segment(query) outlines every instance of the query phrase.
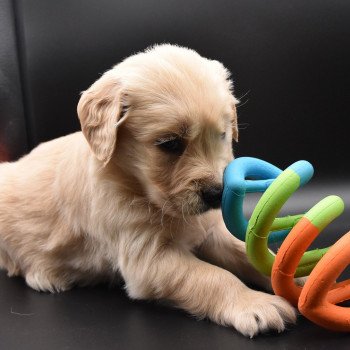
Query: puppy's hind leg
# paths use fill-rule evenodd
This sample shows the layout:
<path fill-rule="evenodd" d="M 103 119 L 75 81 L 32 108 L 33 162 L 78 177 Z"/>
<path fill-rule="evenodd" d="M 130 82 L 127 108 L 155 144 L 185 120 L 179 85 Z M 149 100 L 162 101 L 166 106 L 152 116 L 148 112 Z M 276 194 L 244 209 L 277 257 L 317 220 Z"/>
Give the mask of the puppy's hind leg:
<path fill-rule="evenodd" d="M 0 269 L 4 269 L 7 270 L 7 273 L 9 277 L 16 276 L 20 275 L 20 269 L 16 263 L 14 261 L 4 249 L 0 247 Z"/>
<path fill-rule="evenodd" d="M 67 278 L 67 274 L 63 271 L 54 270 L 38 268 L 30 268 L 25 275 L 25 280 L 28 286 L 38 291 L 47 291 L 52 293 L 65 291 L 70 289 L 72 286 L 72 281 Z"/>

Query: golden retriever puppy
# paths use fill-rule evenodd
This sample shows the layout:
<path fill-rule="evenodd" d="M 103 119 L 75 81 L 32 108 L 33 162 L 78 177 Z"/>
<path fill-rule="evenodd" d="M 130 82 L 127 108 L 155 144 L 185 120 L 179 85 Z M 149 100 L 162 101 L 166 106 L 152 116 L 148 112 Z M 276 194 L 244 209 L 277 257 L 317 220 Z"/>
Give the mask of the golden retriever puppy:
<path fill-rule="evenodd" d="M 223 170 L 232 159 L 232 138 L 237 140 L 238 134 L 235 104 L 229 73 L 220 62 L 203 58 L 193 50 L 171 45 L 159 45 L 128 58 L 107 72 L 82 94 L 78 108 L 82 131 L 41 144 L 18 162 L 0 164 L 0 266 L 8 271 L 9 276 L 22 275 L 30 287 L 40 291 L 63 291 L 77 284 L 88 284 L 114 279 L 118 274 L 122 276 L 130 298 L 167 300 L 197 317 L 206 317 L 221 325 L 232 326 L 245 335 L 251 336 L 270 329 L 282 331 L 286 323 L 295 321 L 295 310 L 283 298 L 250 289 L 241 280 L 268 288 L 270 281 L 255 271 L 246 258 L 244 244 L 233 237 L 226 229 L 220 211 Z"/>

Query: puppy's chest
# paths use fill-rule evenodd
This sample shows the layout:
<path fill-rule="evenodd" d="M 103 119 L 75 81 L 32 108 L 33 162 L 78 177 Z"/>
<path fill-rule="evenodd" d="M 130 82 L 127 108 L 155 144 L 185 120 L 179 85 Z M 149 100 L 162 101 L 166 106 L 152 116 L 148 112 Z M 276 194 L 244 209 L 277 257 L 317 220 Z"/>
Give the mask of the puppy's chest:
<path fill-rule="evenodd" d="M 177 235 L 178 243 L 183 246 L 188 250 L 192 250 L 196 248 L 202 244 L 205 241 L 209 234 L 202 226 L 199 222 L 194 222 L 183 226 L 183 229 L 179 232 L 177 232 Z"/>
<path fill-rule="evenodd" d="M 95 276 L 105 276 L 105 277 L 114 275 L 118 269 L 116 265 L 118 251 L 117 241 L 110 239 L 98 239 L 95 237 L 84 236 L 79 243 L 79 245 L 64 247 L 64 255 L 65 259 L 64 263 L 69 266 L 69 268 L 75 271 L 80 271 L 81 273 L 88 274 L 92 279 Z"/>

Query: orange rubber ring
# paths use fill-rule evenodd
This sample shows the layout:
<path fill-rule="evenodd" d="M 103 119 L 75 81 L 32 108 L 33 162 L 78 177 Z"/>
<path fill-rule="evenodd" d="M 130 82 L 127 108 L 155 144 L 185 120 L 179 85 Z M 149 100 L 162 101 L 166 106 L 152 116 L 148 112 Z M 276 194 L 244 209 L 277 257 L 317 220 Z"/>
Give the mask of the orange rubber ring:
<path fill-rule="evenodd" d="M 341 200 L 333 195 L 320 202 L 309 211 L 295 226 L 285 240 L 277 254 L 272 269 L 272 284 L 275 294 L 285 298 L 298 308 L 303 315 L 315 323 L 330 330 L 350 332 L 350 311 L 345 307 L 334 305 L 350 299 L 350 279 L 336 284 L 336 280 L 350 263 L 350 232 L 343 236 L 321 259 L 312 271 L 303 288 L 295 284 L 294 279 L 296 269 L 305 251 L 322 230 L 326 226 L 337 216 L 341 213 L 343 208 Z"/>
<path fill-rule="evenodd" d="M 318 263 L 310 275 L 302 291 L 299 299 L 298 308 L 303 315 L 315 323 L 330 330 L 348 332 L 350 331 L 350 309 L 336 305 L 334 305 L 350 298 L 350 280 L 334 284 L 336 280 L 350 263 L 350 231 L 333 245 L 323 258 Z"/>

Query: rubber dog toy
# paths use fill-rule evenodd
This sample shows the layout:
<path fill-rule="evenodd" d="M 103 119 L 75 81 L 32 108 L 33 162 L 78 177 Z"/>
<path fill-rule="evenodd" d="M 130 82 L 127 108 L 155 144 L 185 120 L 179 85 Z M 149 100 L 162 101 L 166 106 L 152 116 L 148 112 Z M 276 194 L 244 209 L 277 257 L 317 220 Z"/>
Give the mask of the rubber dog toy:
<path fill-rule="evenodd" d="M 325 227 L 344 211 L 344 203 L 340 197 L 334 196 L 327 197 L 318 203 L 304 215 L 296 215 L 280 218 L 276 218 L 283 205 L 298 188 L 308 182 L 313 175 L 313 168 L 311 164 L 305 161 L 300 161 L 293 164 L 283 172 L 279 169 L 266 162 L 253 158 L 238 158 L 226 169 L 224 179 L 224 192 L 222 209 L 225 222 L 231 232 L 238 230 L 240 240 L 245 238 L 248 257 L 257 270 L 267 275 L 272 274 L 272 283 L 275 293 L 287 299 L 298 308 L 303 315 L 320 326 L 337 331 L 350 331 L 350 312 L 347 308 L 335 305 L 350 298 L 350 280 L 336 283 L 337 279 L 345 268 L 350 264 L 350 231 L 330 248 L 317 249 L 310 251 L 306 251 L 312 242 Z M 245 219 L 243 213 L 243 203 L 245 194 L 249 192 L 264 192 L 254 211 L 248 223 Z M 273 236 L 273 241 L 281 240 L 289 231 L 276 256 L 268 250 L 268 238 Z M 294 278 L 307 275 L 310 274 L 303 288 L 295 284 Z M 230 210 L 231 204 L 234 210 Z"/>
<path fill-rule="evenodd" d="M 336 196 L 328 196 L 309 210 L 291 231 L 279 250 L 274 263 L 272 273 L 272 284 L 275 294 L 282 296 L 296 306 L 303 315 L 318 325 L 334 331 L 350 331 L 350 313 L 348 308 L 335 305 L 346 300 L 350 299 L 350 280 L 334 283 L 342 272 L 350 263 L 350 231 L 337 242 L 329 250 L 318 263 L 312 271 L 303 288 L 295 284 L 294 277 L 296 267 L 303 253 L 326 226 L 343 212 L 344 206 L 342 199 Z"/>
<path fill-rule="evenodd" d="M 247 230 L 246 245 L 247 254 L 249 259 L 256 269 L 265 275 L 270 276 L 275 257 L 268 248 L 268 238 L 270 231 L 292 228 L 302 218 L 302 214 L 279 218 L 275 218 L 284 204 L 297 189 L 308 182 L 313 175 L 313 167 L 308 161 L 298 161 L 290 166 L 276 178 L 262 196 L 254 210 L 249 222 Z M 304 276 L 308 275 L 316 264 L 325 253 L 328 248 L 306 252 L 301 259 L 295 274 L 296 277 Z"/>
<path fill-rule="evenodd" d="M 350 280 L 343 281 L 334 285 L 334 281 L 339 277 L 341 273 L 350 263 L 350 231 L 332 246 L 326 254 L 316 266 L 309 277 L 301 293 L 299 300 L 298 307 L 300 311 L 304 316 L 317 324 L 330 330 L 339 331 L 350 332 L 350 313 L 348 308 L 335 305 L 343 301 L 350 299 Z"/>
<path fill-rule="evenodd" d="M 225 170 L 224 175 L 224 188 L 222 202 L 222 211 L 224 220 L 228 230 L 240 240 L 245 241 L 248 222 L 243 213 L 243 205 L 244 199 L 247 193 L 265 192 L 276 177 L 282 173 L 282 170 L 267 162 L 256 158 L 248 157 L 242 157 L 236 159 L 229 164 Z M 277 230 L 269 235 L 269 242 L 278 242 L 284 239 L 290 230 Z"/>
<path fill-rule="evenodd" d="M 276 294 L 282 296 L 297 307 L 300 294 L 301 294 L 302 287 L 296 285 L 294 281 L 295 272 L 299 262 L 306 250 L 327 225 L 328 225 L 344 211 L 344 204 L 342 199 L 336 196 L 329 196 L 318 203 L 303 216 L 303 217 L 295 226 L 282 244 L 277 254 L 274 262 L 271 276 L 273 289 Z"/>

